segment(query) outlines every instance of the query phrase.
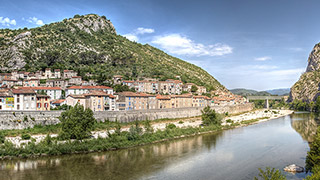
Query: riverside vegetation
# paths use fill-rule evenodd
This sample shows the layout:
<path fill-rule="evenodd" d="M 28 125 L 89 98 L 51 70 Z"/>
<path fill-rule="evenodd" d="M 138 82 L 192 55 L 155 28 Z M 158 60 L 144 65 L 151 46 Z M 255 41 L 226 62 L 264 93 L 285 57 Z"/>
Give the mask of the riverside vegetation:
<path fill-rule="evenodd" d="M 0 151 L 0 157 L 11 156 L 16 156 L 23 157 L 45 155 L 56 155 L 86 152 L 103 151 L 124 148 L 172 139 L 184 136 L 192 135 L 204 132 L 213 132 L 218 131 L 224 128 L 229 128 L 236 125 L 233 125 L 222 127 L 221 123 L 223 116 L 217 113 L 209 107 L 203 108 L 201 117 L 204 124 L 199 127 L 177 128 L 174 124 L 168 123 L 164 131 L 159 130 L 155 131 L 150 124 L 150 120 L 143 121 L 144 128 L 140 126 L 142 122 L 136 121 L 133 123 L 128 131 L 121 131 L 122 124 L 117 122 L 111 122 L 107 121 L 104 125 L 107 129 L 108 137 L 104 138 L 98 137 L 97 139 L 91 138 L 91 132 L 99 123 L 96 122 L 90 109 L 84 109 L 82 105 L 77 105 L 61 114 L 59 118 L 61 122 L 59 126 L 51 126 L 54 131 L 58 131 L 59 135 L 57 138 L 53 138 L 48 133 L 44 140 L 37 144 L 33 138 L 29 143 L 21 145 L 21 147 L 17 147 L 12 143 L 4 140 L 5 134 L 11 131 L 1 131 L 0 142 L 1 140 Z M 33 131 L 30 128 L 29 131 Z M 39 127 L 35 129 L 40 129 Z"/>

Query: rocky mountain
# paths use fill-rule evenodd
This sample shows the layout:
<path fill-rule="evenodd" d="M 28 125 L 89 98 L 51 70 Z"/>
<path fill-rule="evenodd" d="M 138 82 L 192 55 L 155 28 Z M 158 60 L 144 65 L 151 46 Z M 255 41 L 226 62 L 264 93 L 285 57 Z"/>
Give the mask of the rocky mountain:
<path fill-rule="evenodd" d="M 174 79 L 179 78 L 183 81 L 205 86 L 209 90 L 222 90 L 227 91 L 227 89 L 208 73 L 199 67 L 169 55 L 158 49 L 147 44 L 143 45 L 129 40 L 122 36 L 117 34 L 115 29 L 111 22 L 104 16 L 93 14 L 87 15 L 76 15 L 72 18 L 66 19 L 60 22 L 53 23 L 36 28 L 28 29 L 27 28 L 14 30 L 8 29 L 0 29 L 0 71 L 23 70 L 33 72 L 50 67 L 60 69 L 72 69 L 78 72 L 85 80 L 90 79 L 97 79 L 100 83 L 116 74 L 123 75 L 125 79 L 138 79 L 145 77 L 163 79 Z"/>
<path fill-rule="evenodd" d="M 320 94 L 319 88 L 320 78 L 320 43 L 315 45 L 309 56 L 308 61 L 308 65 L 306 71 L 306 72 L 301 75 L 300 78 L 291 88 L 290 94 L 289 101 L 293 101 L 295 99 L 309 102 L 311 101 L 315 101 L 316 99 Z"/>
<path fill-rule="evenodd" d="M 248 89 L 239 88 L 237 89 L 231 89 L 230 91 L 235 94 L 243 96 L 267 96 L 271 95 L 271 94 L 265 91 L 259 91 Z"/>

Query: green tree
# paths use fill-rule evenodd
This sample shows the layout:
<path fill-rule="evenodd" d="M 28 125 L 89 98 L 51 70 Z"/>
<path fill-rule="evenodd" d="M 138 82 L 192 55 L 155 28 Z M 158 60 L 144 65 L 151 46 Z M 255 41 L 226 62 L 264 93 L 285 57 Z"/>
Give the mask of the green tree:
<path fill-rule="evenodd" d="M 320 163 L 320 128 L 319 126 L 317 130 L 316 137 L 315 136 L 314 140 L 310 146 L 310 150 L 307 155 L 306 160 L 306 170 L 307 172 L 312 171 L 312 168 L 318 165 L 319 167 Z"/>
<path fill-rule="evenodd" d="M 220 114 L 216 113 L 214 109 L 212 109 L 208 106 L 206 107 L 202 110 L 201 109 L 202 114 L 201 116 L 203 124 L 206 125 L 219 125 L 220 127 L 221 123 L 222 117 Z"/>
<path fill-rule="evenodd" d="M 315 103 L 314 104 L 314 109 L 313 107 L 314 112 L 319 113 L 320 111 L 320 96 L 318 96 Z"/>
<path fill-rule="evenodd" d="M 61 113 L 59 119 L 61 122 L 61 131 L 59 134 L 59 138 L 64 139 L 76 139 L 81 140 L 90 136 L 91 135 L 91 131 L 93 128 L 93 126 L 96 121 L 93 115 L 93 114 L 92 110 L 88 108 L 86 109 L 81 105 L 78 102 L 75 106 L 66 111 Z"/>
<path fill-rule="evenodd" d="M 273 168 L 267 167 L 265 171 L 263 171 L 263 170 L 259 168 L 260 173 L 259 174 L 259 178 L 255 177 L 254 180 L 286 180 L 286 178 L 277 168 L 277 170 Z"/>
<path fill-rule="evenodd" d="M 198 87 L 194 85 L 192 85 L 191 88 L 191 92 L 196 92 L 198 89 Z"/>

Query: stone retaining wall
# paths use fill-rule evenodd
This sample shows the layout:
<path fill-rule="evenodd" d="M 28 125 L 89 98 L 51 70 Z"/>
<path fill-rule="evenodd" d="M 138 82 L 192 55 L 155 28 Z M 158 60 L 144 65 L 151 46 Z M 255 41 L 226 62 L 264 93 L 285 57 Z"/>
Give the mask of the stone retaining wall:
<path fill-rule="evenodd" d="M 99 121 L 103 121 L 108 120 L 113 121 L 117 120 L 120 122 L 129 122 L 137 120 L 144 120 L 148 119 L 151 120 L 167 118 L 181 118 L 199 116 L 201 115 L 201 111 L 204 107 L 191 107 L 187 108 L 163 109 L 143 110 L 121 111 L 106 112 L 108 111 L 100 112 L 94 112 L 95 118 Z M 59 123 L 58 117 L 62 111 L 48 111 L 44 112 L 34 111 L 0 111 L 0 129 L 22 129 L 35 126 L 35 124 L 44 125 L 56 124 Z M 222 113 L 228 112 L 231 113 L 238 113 L 253 110 L 253 103 L 249 103 L 245 104 L 222 106 L 213 106 L 211 107 L 217 111 L 215 112 Z"/>

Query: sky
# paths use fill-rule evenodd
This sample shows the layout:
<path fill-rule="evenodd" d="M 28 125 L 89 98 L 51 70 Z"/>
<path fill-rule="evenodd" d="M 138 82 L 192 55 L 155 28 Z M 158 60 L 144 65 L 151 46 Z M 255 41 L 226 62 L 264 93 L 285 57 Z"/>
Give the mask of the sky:
<path fill-rule="evenodd" d="M 143 44 L 149 44 L 162 50 L 169 54 L 199 66 L 207 71 L 229 89 L 240 88 L 263 90 L 281 88 L 290 88 L 299 78 L 306 68 L 308 56 L 314 45 L 319 42 L 320 29 L 319 14 L 320 1 L 316 0 L 303 1 L 299 0 L 199 0 L 99 0 L 58 0 L 54 1 L 38 0 L 13 0 L 9 1 L 0 0 L 0 28 L 7 28 L 14 29 L 28 27 L 28 28 L 40 26 L 72 17 L 76 14 L 83 15 L 93 13 L 106 16 L 114 25 L 118 34 L 122 35 L 133 41 Z"/>

